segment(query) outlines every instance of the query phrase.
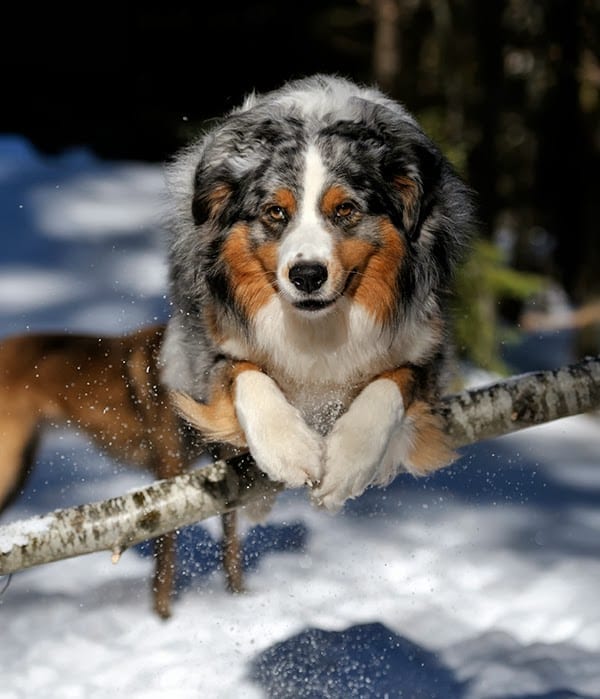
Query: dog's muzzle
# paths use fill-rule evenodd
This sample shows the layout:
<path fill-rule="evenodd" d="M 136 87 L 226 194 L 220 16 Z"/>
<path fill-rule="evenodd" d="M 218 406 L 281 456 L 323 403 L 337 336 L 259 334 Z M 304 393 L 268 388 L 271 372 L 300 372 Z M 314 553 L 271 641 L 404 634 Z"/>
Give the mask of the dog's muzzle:
<path fill-rule="evenodd" d="M 326 308 L 330 306 L 334 303 L 334 299 L 327 299 L 319 298 L 319 292 L 328 279 L 328 271 L 326 266 L 319 262 L 307 262 L 299 262 L 290 267 L 288 274 L 288 279 L 295 289 L 301 293 L 304 298 L 295 300 L 293 304 L 296 308 L 306 311 L 318 311 Z"/>

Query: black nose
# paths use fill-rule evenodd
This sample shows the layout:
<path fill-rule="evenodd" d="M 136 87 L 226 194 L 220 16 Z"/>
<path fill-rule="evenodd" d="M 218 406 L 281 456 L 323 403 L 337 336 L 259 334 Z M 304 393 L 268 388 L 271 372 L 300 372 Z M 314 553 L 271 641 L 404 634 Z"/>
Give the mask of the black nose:
<path fill-rule="evenodd" d="M 304 262 L 293 265 L 289 271 L 289 278 L 291 283 L 299 290 L 307 293 L 311 293 L 319 289 L 327 279 L 328 274 L 327 269 L 324 265 L 317 263 Z"/>

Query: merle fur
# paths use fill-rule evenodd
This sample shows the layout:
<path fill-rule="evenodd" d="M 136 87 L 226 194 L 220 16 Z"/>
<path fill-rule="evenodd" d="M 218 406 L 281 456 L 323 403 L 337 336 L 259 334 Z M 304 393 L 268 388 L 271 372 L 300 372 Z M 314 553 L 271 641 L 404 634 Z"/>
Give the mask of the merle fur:
<path fill-rule="evenodd" d="M 408 314 L 427 322 L 433 305 L 443 304 L 456 267 L 466 248 L 474 227 L 472 193 L 441 152 L 404 108 L 373 89 L 354 87 L 342 78 L 319 75 L 289 83 L 275 92 L 250 97 L 242 107 L 225 116 L 201 138 L 179 154 L 169 168 L 176 205 L 169 250 L 170 294 L 175 313 L 170 325 L 179 327 L 178 339 L 187 362 L 187 376 L 180 379 L 186 390 L 199 399 L 206 398 L 207 376 L 220 351 L 206 331 L 203 309 L 212 303 L 234 317 L 242 333 L 248 322 L 236 305 L 220 252 L 231 228 L 237 221 L 249 221 L 256 244 L 274 235 L 257 221 L 266 193 L 283 186 L 297 191 L 306 144 L 315 142 L 327 167 L 339 181 L 356 192 L 364 209 L 375 216 L 387 214 L 405 241 L 406 257 L 397 273 L 398 309 L 391 322 L 400 323 Z M 419 184 L 421 192 L 417 215 L 407 231 L 403 226 L 404 201 L 393 184 L 393 177 L 406 174 Z M 211 194 L 219 186 L 229 192 L 219 207 L 211 203 Z M 326 96 L 311 111 L 305 98 L 320 92 Z M 348 92 L 347 99 L 339 99 L 339 90 Z"/>

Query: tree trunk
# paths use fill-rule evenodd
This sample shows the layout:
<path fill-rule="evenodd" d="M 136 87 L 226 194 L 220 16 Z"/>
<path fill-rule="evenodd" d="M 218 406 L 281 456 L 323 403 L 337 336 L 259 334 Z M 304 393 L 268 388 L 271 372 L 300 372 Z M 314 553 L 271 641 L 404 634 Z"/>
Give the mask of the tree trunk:
<path fill-rule="evenodd" d="M 478 51 L 477 72 L 477 82 L 480 88 L 476 109 L 473 119 L 480 126 L 481 132 L 479 140 L 470 153 L 469 162 L 470 180 L 477 183 L 479 214 L 483 223 L 483 231 L 487 237 L 492 235 L 499 207 L 497 180 L 499 171 L 497 145 L 500 120 L 504 98 L 504 84 L 502 18 L 506 3 L 502 0 L 489 0 L 485 2 L 474 2 L 473 7 Z"/>
<path fill-rule="evenodd" d="M 137 491 L 102 502 L 62 510 L 10 524 L 0 529 L 0 576 L 32 566 L 102 550 L 112 551 L 114 561 L 126 547 L 247 504 L 260 507 L 260 499 L 271 500 L 283 486 L 272 482 L 254 466 L 248 454 L 170 479 L 159 481 Z M 534 372 L 446 397 L 435 408 L 444 421 L 454 447 L 458 448 L 473 442 L 500 436 L 511 432 L 568 416 L 600 409 L 600 356 L 552 371 Z"/>
<path fill-rule="evenodd" d="M 400 8 L 398 0 L 372 0 L 374 16 L 373 63 L 373 73 L 376 82 L 381 89 L 389 94 L 393 94 L 396 86 L 397 77 L 401 67 L 401 59 L 399 47 L 399 28 Z"/>

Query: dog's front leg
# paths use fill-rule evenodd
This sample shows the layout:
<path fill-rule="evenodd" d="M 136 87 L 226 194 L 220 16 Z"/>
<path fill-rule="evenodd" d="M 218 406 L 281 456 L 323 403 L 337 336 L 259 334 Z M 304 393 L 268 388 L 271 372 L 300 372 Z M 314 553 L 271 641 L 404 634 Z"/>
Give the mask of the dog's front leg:
<path fill-rule="evenodd" d="M 449 447 L 439 422 L 426 402 L 414 399 L 414 372 L 406 366 L 383 374 L 366 386 L 353 402 L 347 412 L 339 418 L 327 439 L 324 475 L 320 484 L 313 492 L 313 501 L 333 512 L 338 511 L 346 500 L 358 496 L 371 484 L 386 484 L 403 468 L 417 475 L 422 475 L 452 461 L 455 455 Z"/>
<path fill-rule="evenodd" d="M 177 533 L 172 531 L 156 538 L 154 542 L 155 569 L 153 578 L 152 589 L 154 601 L 154 610 L 161 618 L 166 619 L 171 616 L 171 599 L 173 592 L 176 570 L 176 562 Z"/>
<path fill-rule="evenodd" d="M 404 404 L 402 394 L 395 381 L 388 378 L 379 378 L 368 384 L 354 400 L 345 414 L 338 419 L 327 439 L 324 474 L 319 486 L 312 491 L 314 502 L 332 512 L 338 511 L 347 499 L 360 495 L 376 477 L 394 431 L 401 423 L 404 413 Z"/>
<path fill-rule="evenodd" d="M 290 404 L 281 390 L 271 378 L 261 371 L 251 369 L 238 372 L 234 382 L 234 399 L 235 411 L 246 438 L 249 449 L 258 466 L 262 470 L 273 480 L 282 482 L 289 487 L 297 487 L 315 484 L 321 478 L 323 442 L 320 436 L 306 424 L 300 412 Z"/>
<path fill-rule="evenodd" d="M 282 482 L 289 487 L 298 487 L 315 483 L 320 479 L 322 470 L 323 439 L 306 424 L 300 412 L 290 404 L 276 383 L 251 362 L 233 362 L 215 377 L 208 402 L 199 403 L 186 394 L 174 392 L 172 396 L 175 407 L 181 415 L 201 432 L 208 441 L 228 443 L 238 447 L 247 446 L 258 467 L 274 481 Z"/>

